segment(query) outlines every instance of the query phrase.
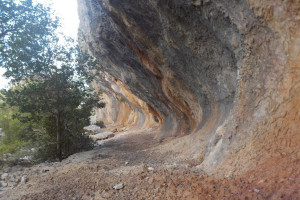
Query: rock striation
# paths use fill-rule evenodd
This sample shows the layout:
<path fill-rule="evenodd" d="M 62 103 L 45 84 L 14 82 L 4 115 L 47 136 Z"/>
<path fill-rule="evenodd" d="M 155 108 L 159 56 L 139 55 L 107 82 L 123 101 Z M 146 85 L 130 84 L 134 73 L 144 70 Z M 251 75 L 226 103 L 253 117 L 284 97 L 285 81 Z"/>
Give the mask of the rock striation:
<path fill-rule="evenodd" d="M 98 116 L 109 126 L 121 130 L 154 128 L 158 130 L 157 140 L 167 140 L 157 149 L 162 152 L 173 151 L 177 157 L 165 159 L 193 159 L 197 165 L 208 173 L 220 173 L 228 176 L 244 173 L 258 166 L 276 170 L 283 170 L 289 167 L 299 165 L 300 121 L 300 1 L 289 1 L 221 0 L 142 0 L 138 1 L 128 0 L 78 0 L 78 7 L 80 18 L 80 28 L 91 53 L 99 59 L 104 70 L 94 81 L 94 87 L 104 92 L 103 97 L 107 104 L 105 109 L 97 111 Z"/>

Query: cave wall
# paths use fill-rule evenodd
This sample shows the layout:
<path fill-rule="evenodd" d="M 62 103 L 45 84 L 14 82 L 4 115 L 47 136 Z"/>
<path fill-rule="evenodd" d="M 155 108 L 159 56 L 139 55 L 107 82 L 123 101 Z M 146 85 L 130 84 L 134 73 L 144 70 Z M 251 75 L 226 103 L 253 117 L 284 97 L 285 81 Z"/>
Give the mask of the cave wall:
<path fill-rule="evenodd" d="M 299 62 L 300 30 L 300 5 L 299 1 L 278 1 L 232 0 L 228 1 L 218 0 L 143 0 L 139 1 L 127 0 L 78 0 L 78 8 L 81 22 L 80 27 L 83 32 L 85 40 L 92 54 L 99 59 L 105 72 L 94 81 L 94 86 L 100 88 L 104 93 L 109 106 L 99 114 L 109 125 L 127 129 L 134 128 L 152 128 L 160 130 L 157 138 L 162 141 L 171 137 L 173 140 L 162 144 L 159 150 L 161 152 L 173 149 L 176 153 L 176 159 L 193 159 L 207 172 L 221 171 L 229 175 L 243 172 L 252 167 L 265 163 L 274 155 L 279 159 L 292 159 L 288 156 L 300 157 L 298 146 L 300 142 L 299 134 L 300 110 L 299 100 L 300 88 Z M 281 162 L 287 165 L 291 161 Z"/>
<path fill-rule="evenodd" d="M 147 130 L 154 130 L 159 129 L 161 124 L 160 119 L 155 116 L 159 116 L 158 115 L 153 108 L 133 94 L 122 83 L 112 76 L 105 72 L 101 72 L 98 77 L 96 77 L 92 84 L 95 89 L 101 93 L 102 101 L 106 103 L 105 108 L 95 110 L 95 114 L 92 118 L 92 122 L 94 123 L 97 121 L 103 121 L 107 128 L 117 132 L 123 131 L 140 129 Z"/>

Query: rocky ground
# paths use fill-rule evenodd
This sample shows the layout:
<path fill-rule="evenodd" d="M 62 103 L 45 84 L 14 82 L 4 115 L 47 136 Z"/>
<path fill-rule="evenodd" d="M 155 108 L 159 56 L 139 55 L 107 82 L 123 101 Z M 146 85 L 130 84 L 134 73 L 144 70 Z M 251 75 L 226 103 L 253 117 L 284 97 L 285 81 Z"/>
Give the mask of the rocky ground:
<path fill-rule="evenodd" d="M 100 145 L 93 150 L 76 154 L 72 156 L 60 163 L 45 163 L 26 168 L 16 166 L 2 171 L 1 191 L 0 198 L 4 200 L 15 199 L 29 200 L 54 199 L 76 200 L 85 199 L 92 200 L 109 199 L 113 200 L 140 199 L 226 199 L 300 199 L 300 195 L 299 191 L 300 181 L 299 174 L 297 170 L 276 175 L 269 179 L 258 174 L 254 177 L 254 172 L 249 173 L 239 177 L 219 178 L 215 176 L 209 176 L 202 171 L 192 162 L 164 162 L 161 155 L 156 154 L 150 149 L 160 144 L 154 138 L 154 132 L 149 131 L 148 133 L 134 132 L 136 133 L 119 133 L 115 137 L 101 142 Z"/>

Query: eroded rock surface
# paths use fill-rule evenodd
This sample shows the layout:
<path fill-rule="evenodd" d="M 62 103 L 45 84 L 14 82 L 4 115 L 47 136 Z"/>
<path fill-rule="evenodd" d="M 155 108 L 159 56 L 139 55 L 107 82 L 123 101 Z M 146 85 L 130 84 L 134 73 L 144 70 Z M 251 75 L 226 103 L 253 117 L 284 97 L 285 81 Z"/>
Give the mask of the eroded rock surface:
<path fill-rule="evenodd" d="M 299 72 L 300 56 L 300 8 L 299 1 L 263 1 L 247 0 L 237 1 L 191 0 L 187 1 L 169 0 L 78 0 L 82 32 L 92 54 L 100 60 L 105 72 L 95 82 L 95 87 L 100 87 L 105 93 L 105 98 L 108 103 L 106 110 L 99 112 L 99 116 L 113 126 L 127 128 L 140 128 L 153 127 L 159 130 L 156 139 L 174 138 L 162 144 L 158 151 L 173 151 L 176 155 L 175 159 L 194 159 L 202 169 L 211 174 L 219 172 L 228 176 L 245 172 L 258 165 L 271 167 L 280 161 L 282 169 L 290 165 L 299 165 L 300 123 L 300 76 Z"/>
<path fill-rule="evenodd" d="M 16 177 L 26 177 L 26 183 L 9 186 L 4 175 L 0 189 L 0 199 L 182 199 L 299 199 L 300 176 L 300 1 L 213 0 L 77 0 L 83 34 L 89 49 L 93 55 L 99 59 L 104 69 L 93 83 L 95 88 L 104 92 L 103 97 L 107 105 L 105 109 L 98 110 L 95 120 L 103 120 L 107 127 L 105 131 L 113 132 L 115 136 L 102 141 L 95 150 L 76 154 L 60 163 L 41 164 L 18 172 L 7 172 Z M 119 190 L 112 188 L 121 183 Z"/>

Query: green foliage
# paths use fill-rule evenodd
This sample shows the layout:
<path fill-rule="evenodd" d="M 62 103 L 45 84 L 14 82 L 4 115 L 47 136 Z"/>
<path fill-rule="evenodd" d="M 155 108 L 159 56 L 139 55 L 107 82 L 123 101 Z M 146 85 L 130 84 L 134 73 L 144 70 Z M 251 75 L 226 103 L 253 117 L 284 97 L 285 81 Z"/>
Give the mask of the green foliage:
<path fill-rule="evenodd" d="M 55 127 L 53 127 L 53 121 L 51 124 L 51 120 L 41 120 L 37 123 L 29 122 L 24 123 L 13 116 L 24 116 L 24 114 L 20 113 L 15 107 L 11 107 L 6 104 L 5 106 L 2 101 L 0 105 L 0 126 L 5 134 L 3 137 L 0 137 L 0 158 L 3 159 L 5 154 L 12 154 L 9 158 L 9 162 L 19 163 L 23 160 L 20 159 L 26 156 L 33 156 L 33 162 L 37 162 L 56 160 L 56 147 L 57 145 L 56 140 Z M 73 135 L 66 135 L 63 139 L 64 150 L 63 155 L 69 155 L 75 153 L 82 150 L 90 149 L 94 146 L 94 142 L 88 136 L 78 132 L 76 133 L 67 133 Z M 34 148 L 34 151 L 30 150 Z"/>
<path fill-rule="evenodd" d="M 85 126 L 89 125 L 89 118 L 94 107 L 105 107 L 104 103 L 100 101 L 99 96 L 88 86 L 100 69 L 98 61 L 92 57 L 71 39 L 62 36 L 58 37 L 55 33 L 59 23 L 57 19 L 53 17 L 50 9 L 42 6 L 41 4 L 33 4 L 31 0 L 25 0 L 15 1 L 5 0 L 0 2 L 0 18 L 1 22 L 0 29 L 0 67 L 4 67 L 6 70 L 5 76 L 11 79 L 14 84 L 4 95 L 6 97 L 5 102 L 12 108 L 17 108 L 19 112 L 14 112 L 12 120 L 17 119 L 19 123 L 27 124 L 32 126 L 32 124 L 38 125 L 40 134 L 34 141 L 43 152 L 36 156 L 41 159 L 47 158 L 57 158 L 61 159 L 79 150 L 90 148 L 92 144 L 90 139 L 83 135 Z M 24 130 L 20 130 L 20 135 L 24 135 Z M 58 38 L 64 38 L 62 42 Z"/>
<path fill-rule="evenodd" d="M 12 154 L 12 156 L 17 156 L 17 154 L 19 154 L 20 149 L 24 149 L 28 146 L 31 141 L 35 140 L 33 128 L 33 125 L 29 123 L 23 123 L 13 117 L 18 111 L 16 108 L 5 105 L 1 101 L 0 106 L 0 126 L 5 134 L 5 135 L 0 138 L 0 158 L 2 157 L 3 159 L 4 154 Z"/>
<path fill-rule="evenodd" d="M 1 66 L 7 69 L 5 76 L 10 78 L 12 73 L 21 75 L 23 73 L 38 73 L 44 69 L 44 65 L 46 64 L 45 59 L 50 52 L 48 50 L 49 45 L 52 43 L 52 39 L 55 35 L 55 31 L 59 25 L 58 19 L 52 15 L 50 8 L 38 3 L 33 3 L 32 0 L 22 0 L 18 1 L 10 0 L 1 0 L 0 3 L 0 65 Z M 23 77 L 18 76 L 14 76 L 14 79 L 19 80 Z"/>
<path fill-rule="evenodd" d="M 101 128 L 105 128 L 106 127 L 103 121 L 97 121 L 95 125 L 99 126 Z"/>
<path fill-rule="evenodd" d="M 20 121 L 24 122 L 39 123 L 45 130 L 49 137 L 56 138 L 57 150 L 57 156 L 60 160 L 82 148 L 90 148 L 89 140 L 82 135 L 84 132 L 83 128 L 89 124 L 89 117 L 94 107 L 103 105 L 96 93 L 91 90 L 87 83 L 88 78 L 83 78 L 88 76 L 87 72 L 83 73 L 83 69 L 78 70 L 76 61 L 77 53 L 73 43 L 69 41 L 67 45 L 62 46 L 58 43 L 51 49 L 51 56 L 46 60 L 52 60 L 50 64 L 44 65 L 44 70 L 39 72 L 39 74 L 33 73 L 24 73 L 16 72 L 16 74 L 11 74 L 12 77 L 23 77 L 21 82 L 15 83 L 15 86 L 6 92 L 7 103 L 11 106 L 18 106 L 20 113 L 27 113 L 27 115 L 15 115 Z M 53 153 L 53 145 L 46 144 L 45 148 L 49 150 L 46 154 Z M 59 61 L 60 65 L 55 64 Z M 79 71 L 81 75 L 76 72 Z"/>

